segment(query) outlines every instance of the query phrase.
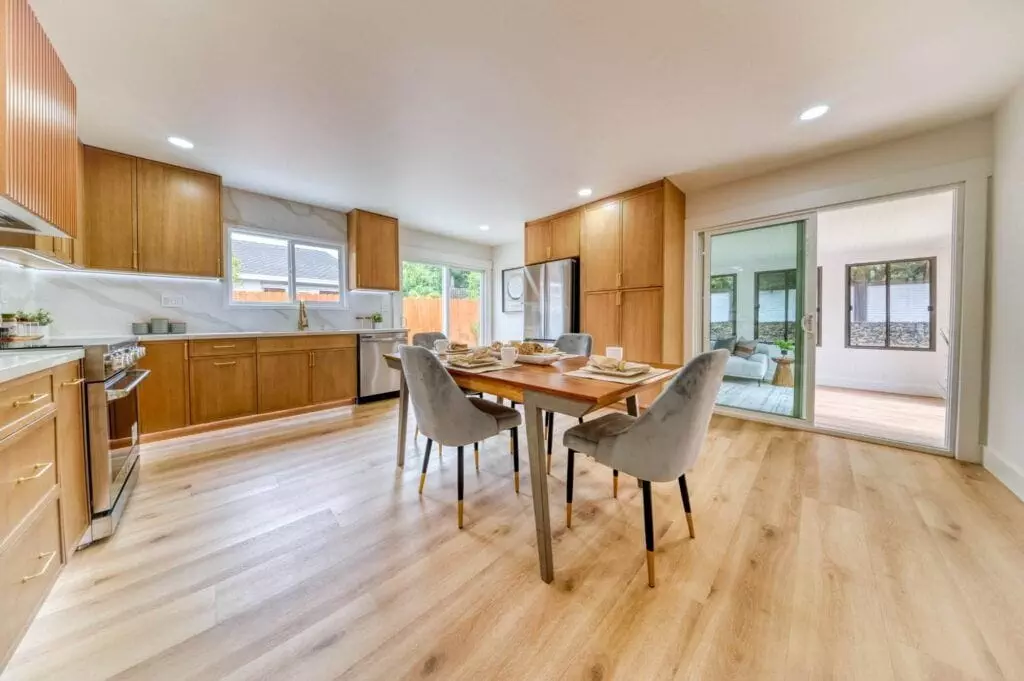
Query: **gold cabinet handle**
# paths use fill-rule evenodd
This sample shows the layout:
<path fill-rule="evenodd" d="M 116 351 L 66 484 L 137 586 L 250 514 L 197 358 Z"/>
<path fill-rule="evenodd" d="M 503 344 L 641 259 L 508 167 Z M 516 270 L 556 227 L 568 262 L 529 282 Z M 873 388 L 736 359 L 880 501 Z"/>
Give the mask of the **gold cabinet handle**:
<path fill-rule="evenodd" d="M 315 367 L 315 353 L 311 352 L 310 355 L 310 366 L 311 368 Z"/>
<path fill-rule="evenodd" d="M 85 378 L 78 378 L 76 379 L 62 382 L 61 385 L 64 387 L 71 387 L 80 385 L 85 382 Z"/>
<path fill-rule="evenodd" d="M 38 560 L 46 559 L 44 566 L 37 572 L 31 575 L 21 577 L 21 582 L 24 583 L 45 575 L 48 571 L 57 554 L 56 550 L 51 552 L 38 554 Z"/>
<path fill-rule="evenodd" d="M 21 477 L 17 478 L 16 483 L 17 484 L 40 478 L 42 476 L 53 466 L 53 462 L 48 462 L 46 463 L 39 463 L 35 464 L 36 473 L 30 476 Z"/>
<path fill-rule="evenodd" d="M 34 404 L 40 402 L 49 397 L 49 393 L 36 394 L 32 393 L 29 398 L 16 400 L 13 403 L 13 407 L 16 408 L 23 406 Z"/>
<path fill-rule="evenodd" d="M 621 292 L 616 292 L 616 304 L 617 306 L 621 306 Z"/>
<path fill-rule="evenodd" d="M 617 287 L 622 287 L 622 273 L 620 272 L 618 273 L 617 274 Z"/>
<path fill-rule="evenodd" d="M 214 362 L 212 366 L 219 367 L 233 366 L 237 364 L 237 361 L 231 361 L 229 362 Z"/>
<path fill-rule="evenodd" d="M 225 345 L 215 345 L 211 347 L 214 349 L 232 349 L 236 347 L 236 345 L 234 344 L 229 344 Z"/>

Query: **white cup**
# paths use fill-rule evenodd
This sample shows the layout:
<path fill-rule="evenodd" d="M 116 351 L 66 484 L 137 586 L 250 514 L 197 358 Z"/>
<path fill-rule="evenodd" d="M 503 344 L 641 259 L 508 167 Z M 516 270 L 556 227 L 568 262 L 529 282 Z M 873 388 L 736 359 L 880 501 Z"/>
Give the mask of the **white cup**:
<path fill-rule="evenodd" d="M 518 350 L 514 347 L 506 346 L 501 348 L 500 353 L 501 363 L 506 366 L 513 366 L 518 358 Z"/>
<path fill-rule="evenodd" d="M 450 344 L 448 340 L 444 339 L 439 339 L 434 341 L 434 347 L 435 351 L 439 354 L 446 354 Z"/>
<path fill-rule="evenodd" d="M 623 348 L 616 346 L 608 346 L 605 351 L 605 355 L 610 358 L 621 361 L 623 358 Z"/>

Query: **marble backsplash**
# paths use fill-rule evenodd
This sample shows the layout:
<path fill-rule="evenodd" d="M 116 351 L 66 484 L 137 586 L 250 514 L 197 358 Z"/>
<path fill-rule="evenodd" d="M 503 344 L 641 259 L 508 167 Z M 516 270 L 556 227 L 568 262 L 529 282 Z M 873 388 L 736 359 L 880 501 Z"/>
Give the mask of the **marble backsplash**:
<path fill-rule="evenodd" d="M 130 332 L 131 323 L 157 317 L 187 322 L 189 332 L 286 331 L 296 329 L 297 307 L 252 308 L 228 305 L 225 284 L 219 280 L 87 272 L 49 271 L 26 269 L 0 261 L 0 311 L 47 309 L 55 319 L 50 332 L 56 335 L 92 335 Z M 222 202 L 225 225 L 239 225 L 345 243 L 347 233 L 345 213 L 225 187 Z M 396 294 L 349 293 L 348 309 L 308 308 L 310 328 L 316 330 L 359 328 L 362 324 L 356 317 L 382 312 L 386 326 L 400 326 L 400 314 L 392 315 L 395 305 L 401 305 Z M 162 296 L 184 296 L 184 305 L 172 308 L 162 306 Z"/>

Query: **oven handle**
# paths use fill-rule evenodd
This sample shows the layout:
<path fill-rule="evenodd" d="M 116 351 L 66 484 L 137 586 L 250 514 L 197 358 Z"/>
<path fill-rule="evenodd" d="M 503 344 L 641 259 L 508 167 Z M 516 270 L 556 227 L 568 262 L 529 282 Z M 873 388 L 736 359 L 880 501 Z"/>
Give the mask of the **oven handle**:
<path fill-rule="evenodd" d="M 105 390 L 107 403 L 112 402 L 126 397 L 134 391 L 142 381 L 146 379 L 150 374 L 150 370 L 135 370 L 126 372 L 125 377 L 135 376 L 127 386 L 115 388 L 110 388 Z"/>

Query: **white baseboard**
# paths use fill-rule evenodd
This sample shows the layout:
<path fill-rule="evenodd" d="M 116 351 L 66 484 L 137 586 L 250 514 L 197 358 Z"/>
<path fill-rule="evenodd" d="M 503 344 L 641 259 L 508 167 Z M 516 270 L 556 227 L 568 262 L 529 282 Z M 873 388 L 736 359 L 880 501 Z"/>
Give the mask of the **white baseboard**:
<path fill-rule="evenodd" d="M 1020 499 L 1024 501 L 1024 471 L 1014 463 L 997 454 L 993 449 L 987 446 L 983 446 L 983 466 L 988 470 L 1013 493 Z"/>
<path fill-rule="evenodd" d="M 879 392 L 943 398 L 943 396 L 936 386 L 907 383 L 896 383 L 892 382 L 864 380 L 856 378 L 825 376 L 817 374 L 815 378 L 817 384 L 822 386 Z"/>

